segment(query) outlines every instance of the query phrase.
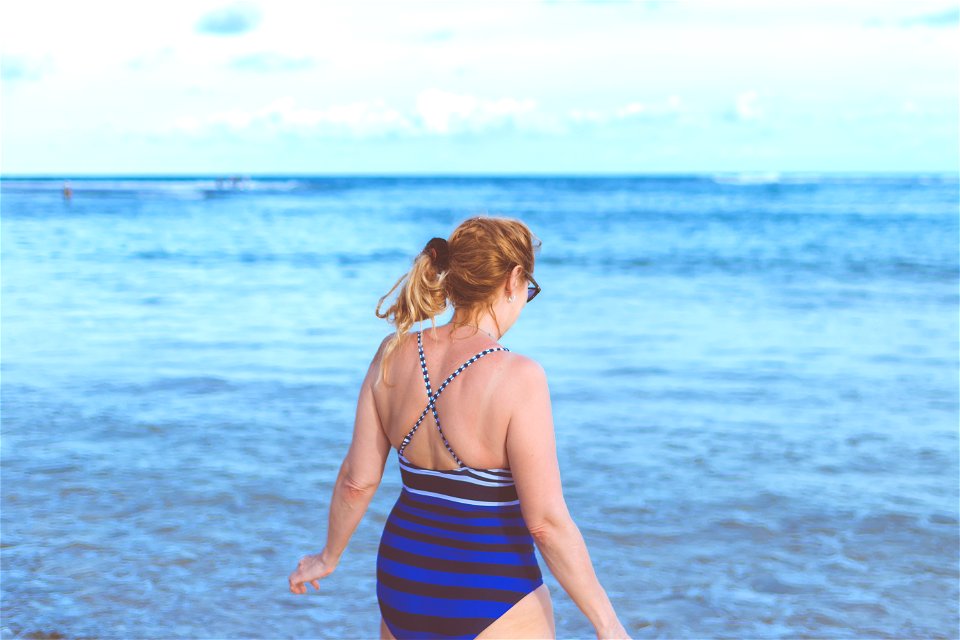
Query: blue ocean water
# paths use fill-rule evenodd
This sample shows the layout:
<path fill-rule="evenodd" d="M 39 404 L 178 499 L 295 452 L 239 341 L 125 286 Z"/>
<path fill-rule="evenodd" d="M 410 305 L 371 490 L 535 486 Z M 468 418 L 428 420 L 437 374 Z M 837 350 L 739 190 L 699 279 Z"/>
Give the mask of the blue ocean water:
<path fill-rule="evenodd" d="M 767 175 L 580 178 L 502 177 L 259 178 L 231 185 L 209 177 L 72 179 L 73 198 L 63 199 L 61 179 L 4 179 L 0 184 L 2 247 L 2 637 L 371 638 L 379 632 L 374 570 L 377 541 L 401 485 L 395 458 L 336 572 L 307 597 L 289 594 L 286 580 L 300 556 L 323 548 L 332 483 L 350 440 L 358 388 L 379 340 L 392 329 L 373 310 L 427 240 L 479 212 L 520 217 L 543 242 L 535 272 L 543 291 L 500 342 L 543 363 L 549 379 L 565 497 L 613 603 L 633 638 L 957 637 L 960 569 L 958 462 L 958 182 L 956 176 Z M 553 597 L 559 638 L 593 638 L 590 625 L 540 560 Z"/>

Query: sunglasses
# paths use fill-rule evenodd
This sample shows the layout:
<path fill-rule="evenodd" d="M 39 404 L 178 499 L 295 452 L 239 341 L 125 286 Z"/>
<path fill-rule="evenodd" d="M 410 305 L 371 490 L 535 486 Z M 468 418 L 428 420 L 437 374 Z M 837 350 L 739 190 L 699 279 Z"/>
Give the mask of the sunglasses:
<path fill-rule="evenodd" d="M 527 302 L 532 301 L 541 291 L 540 287 L 535 280 L 530 274 L 527 274 L 528 278 L 532 284 L 528 285 L 527 294 Z"/>

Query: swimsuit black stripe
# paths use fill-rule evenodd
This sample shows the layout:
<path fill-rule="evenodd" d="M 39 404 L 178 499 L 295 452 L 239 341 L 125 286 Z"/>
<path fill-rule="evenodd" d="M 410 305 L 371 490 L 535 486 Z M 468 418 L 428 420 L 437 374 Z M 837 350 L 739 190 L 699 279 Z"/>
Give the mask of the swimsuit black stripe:
<path fill-rule="evenodd" d="M 500 543 L 478 542 L 428 533 L 409 528 L 403 524 L 403 519 L 395 517 L 385 523 L 385 529 L 399 536 L 423 542 L 461 549 L 467 549 L 481 551 L 496 551 L 530 553 L 534 551 L 533 543 L 514 543 L 504 542 Z"/>
<path fill-rule="evenodd" d="M 381 613 L 385 621 L 390 620 L 388 626 L 396 639 L 431 637 L 422 634 L 433 634 L 446 636 L 454 638 L 474 638 L 490 624 L 488 618 L 468 617 L 454 618 L 410 613 L 391 607 L 381 600 L 380 605 Z"/>
<path fill-rule="evenodd" d="M 514 485 L 500 486 L 486 486 L 474 484 L 475 480 L 450 476 L 432 476 L 408 472 L 404 474 L 407 489 L 426 491 L 448 495 L 453 495 L 472 500 L 503 503 L 517 501 L 518 497 Z"/>

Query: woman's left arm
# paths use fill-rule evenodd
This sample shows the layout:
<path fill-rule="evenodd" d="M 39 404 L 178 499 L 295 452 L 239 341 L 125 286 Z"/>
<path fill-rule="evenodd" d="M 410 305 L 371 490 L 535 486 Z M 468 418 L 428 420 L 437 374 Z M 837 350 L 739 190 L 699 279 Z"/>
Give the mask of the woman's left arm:
<path fill-rule="evenodd" d="M 290 589 L 295 593 L 305 593 L 307 581 L 319 590 L 317 579 L 330 574 L 338 563 L 349 541 L 366 511 L 380 483 L 391 445 L 384 432 L 373 396 L 373 385 L 378 376 L 381 357 L 388 336 L 381 344 L 370 365 L 359 392 L 352 442 L 341 465 L 335 482 L 329 510 L 326 545 L 320 553 L 302 558 L 297 569 L 290 576 Z"/>

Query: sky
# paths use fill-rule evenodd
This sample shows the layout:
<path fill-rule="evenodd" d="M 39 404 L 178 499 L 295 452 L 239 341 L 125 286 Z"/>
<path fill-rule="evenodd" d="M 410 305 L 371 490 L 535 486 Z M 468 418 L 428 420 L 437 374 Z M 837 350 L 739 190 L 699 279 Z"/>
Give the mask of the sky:
<path fill-rule="evenodd" d="M 167 0 L 163 2 L 30 0 L 4 3 L 0 16 L 0 171 L 3 175 L 464 174 L 591 174 L 733 172 L 955 172 L 959 169 L 958 92 L 960 76 L 960 0 L 860 1 L 591 0 L 261 1 Z"/>

